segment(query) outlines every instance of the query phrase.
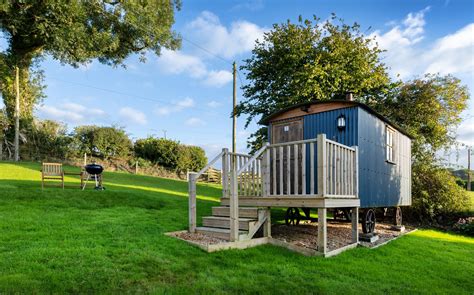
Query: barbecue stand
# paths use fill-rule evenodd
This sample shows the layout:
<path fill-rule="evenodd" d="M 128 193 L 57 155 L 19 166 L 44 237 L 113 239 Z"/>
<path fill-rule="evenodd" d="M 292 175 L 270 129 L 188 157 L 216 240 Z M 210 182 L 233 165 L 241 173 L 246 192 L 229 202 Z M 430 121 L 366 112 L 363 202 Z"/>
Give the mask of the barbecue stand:
<path fill-rule="evenodd" d="M 105 187 L 102 186 L 102 177 L 103 167 L 100 165 L 93 163 L 95 164 L 89 164 L 84 167 L 87 173 L 87 175 L 86 179 L 82 188 L 82 190 L 84 190 L 86 186 L 89 179 L 93 178 L 95 181 L 95 190 L 105 190 Z"/>

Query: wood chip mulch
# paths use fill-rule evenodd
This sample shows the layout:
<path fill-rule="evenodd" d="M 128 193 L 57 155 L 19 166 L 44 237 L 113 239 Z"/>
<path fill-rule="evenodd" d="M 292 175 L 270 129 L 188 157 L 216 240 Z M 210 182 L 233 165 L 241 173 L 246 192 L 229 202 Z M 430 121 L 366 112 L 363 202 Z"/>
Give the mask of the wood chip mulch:
<path fill-rule="evenodd" d="M 224 243 L 228 242 L 227 240 L 221 239 L 204 234 L 198 233 L 180 232 L 176 232 L 174 233 L 170 233 L 170 236 L 189 241 L 197 243 L 204 246 L 209 245 Z"/>
<path fill-rule="evenodd" d="M 318 222 L 308 222 L 296 226 L 278 225 L 274 225 L 272 228 L 272 237 L 294 245 L 307 248 L 313 250 L 317 249 Z M 333 222 L 328 220 L 327 231 L 328 235 L 327 239 L 328 245 L 328 250 L 331 251 L 348 245 L 352 243 L 351 224 L 346 222 Z M 397 231 L 391 230 L 391 225 L 378 223 L 376 226 L 376 233 L 379 237 L 379 239 L 373 243 L 364 242 L 360 242 L 361 246 L 363 246 L 371 248 L 395 238 L 404 233 Z M 404 234 L 414 229 L 406 227 Z M 359 234 L 362 234 L 361 226 L 359 224 Z"/>

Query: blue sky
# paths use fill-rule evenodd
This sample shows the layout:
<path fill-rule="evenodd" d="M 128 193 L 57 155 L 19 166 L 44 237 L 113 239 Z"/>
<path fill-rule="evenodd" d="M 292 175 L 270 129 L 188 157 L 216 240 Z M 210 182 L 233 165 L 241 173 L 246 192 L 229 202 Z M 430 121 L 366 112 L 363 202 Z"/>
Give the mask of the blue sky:
<path fill-rule="evenodd" d="M 474 86 L 474 1 L 468 1 L 278 1 L 183 1 L 182 9 L 176 13 L 176 22 L 174 29 L 184 37 L 182 49 L 177 52 L 164 51 L 160 58 L 149 53 L 147 63 L 140 63 L 137 57 L 131 57 L 126 61 L 127 69 L 108 67 L 95 62 L 75 70 L 47 57 L 41 66 L 45 71 L 46 93 L 47 97 L 36 112 L 39 117 L 64 121 L 70 128 L 84 124 L 120 125 L 124 127 L 133 139 L 153 135 L 176 139 L 184 143 L 202 146 L 210 156 L 231 143 L 231 121 L 229 117 L 232 98 L 231 61 L 235 60 L 238 64 L 249 55 L 255 41 L 275 23 L 284 22 L 288 19 L 297 20 L 299 15 L 310 19 L 314 14 L 324 19 L 334 12 L 348 23 L 357 21 L 367 35 L 376 35 L 381 46 L 389 51 L 384 55 L 384 61 L 390 68 L 391 75 L 400 74 L 402 79 L 409 79 L 427 72 L 450 73 L 460 78 L 470 89 L 472 97 Z M 463 115 L 466 119 L 460 127 L 458 140 L 474 146 L 474 104 L 471 99 L 468 111 Z M 238 148 L 245 151 L 246 138 L 256 127 L 255 121 L 248 129 L 244 129 L 244 117 L 238 121 Z M 465 159 L 462 154 L 459 160 L 453 155 L 449 160 L 463 165 Z M 221 58 L 216 57 L 192 44 L 188 40 Z M 241 99 L 240 89 L 237 96 Z"/>

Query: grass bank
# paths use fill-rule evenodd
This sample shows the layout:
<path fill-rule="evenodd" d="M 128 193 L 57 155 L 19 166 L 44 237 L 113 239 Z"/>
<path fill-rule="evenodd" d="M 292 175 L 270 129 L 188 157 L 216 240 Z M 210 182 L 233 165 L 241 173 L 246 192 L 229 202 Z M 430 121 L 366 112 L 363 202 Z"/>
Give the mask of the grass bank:
<path fill-rule="evenodd" d="M 430 293 L 472 294 L 474 287 L 474 239 L 430 230 L 421 230 L 374 250 L 358 248 L 329 259 L 302 256 L 274 246 L 263 246 L 242 251 L 234 250 L 209 254 L 178 240 L 165 236 L 165 232 L 185 229 L 187 225 L 187 182 L 121 173 L 105 173 L 105 191 L 79 190 L 78 179 L 68 177 L 66 190 L 55 188 L 40 189 L 39 165 L 34 163 L 10 164 L 0 162 L 0 293 L 61 293 L 65 292 L 86 293 L 148 292 L 153 293 L 214 293 L 360 293 L 369 294 L 392 293 Z M 218 186 L 198 184 L 198 215 L 207 215 L 218 200 L 221 192 Z"/>

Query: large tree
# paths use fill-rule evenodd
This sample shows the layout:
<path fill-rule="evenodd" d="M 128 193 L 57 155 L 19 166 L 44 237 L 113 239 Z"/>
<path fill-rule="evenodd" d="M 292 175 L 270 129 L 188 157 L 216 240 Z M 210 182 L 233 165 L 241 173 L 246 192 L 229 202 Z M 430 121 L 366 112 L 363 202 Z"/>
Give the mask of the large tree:
<path fill-rule="evenodd" d="M 430 219 L 447 215 L 454 212 L 460 212 L 468 205 L 469 199 L 464 190 L 456 184 L 454 176 L 441 166 L 437 155 L 440 150 L 447 149 L 455 144 L 456 129 L 462 121 L 461 114 L 466 108 L 469 97 L 469 92 L 466 86 L 462 85 L 460 80 L 450 75 L 446 76 L 428 74 L 423 77 L 400 83 L 387 94 L 369 102 L 371 106 L 392 120 L 412 135 L 412 161 L 413 203 L 412 210 L 413 216 L 422 219 Z"/>
<path fill-rule="evenodd" d="M 236 114 L 248 116 L 247 124 L 255 118 L 259 119 L 271 113 L 293 104 L 315 100 L 326 100 L 348 91 L 354 92 L 356 99 L 366 103 L 408 131 L 412 136 L 413 204 L 411 212 L 419 219 L 432 219 L 462 210 L 467 204 L 467 196 L 447 170 L 440 166 L 436 153 L 451 146 L 454 142 L 456 129 L 461 121 L 461 112 L 466 109 L 469 96 L 468 89 L 457 79 L 451 76 L 429 75 L 409 81 L 392 81 L 387 74 L 387 69 L 381 61 L 381 51 L 376 45 L 376 40 L 365 37 L 359 30 L 359 25 L 347 26 L 334 17 L 329 21 L 321 23 L 316 17 L 313 21 L 300 21 L 296 24 L 289 22 L 273 26 L 273 30 L 264 35 L 264 39 L 256 44 L 251 57 L 247 59 L 241 69 L 247 71 L 248 84 L 243 87 L 245 99 L 237 106 Z M 249 140 L 249 146 L 255 150 L 266 140 L 267 133 L 264 127 L 254 133 Z"/>
<path fill-rule="evenodd" d="M 105 64 L 120 65 L 128 55 L 141 52 L 141 58 L 149 49 L 159 55 L 162 47 L 175 50 L 180 44 L 180 38 L 171 28 L 174 22 L 174 11 L 180 8 L 180 0 L 131 1 L 115 0 L 94 0 L 86 1 L 74 0 L 68 1 L 56 0 L 28 1 L 15 0 L 0 2 L 0 28 L 9 46 L 0 56 L 0 89 L 9 117 L 12 117 L 14 104 L 13 79 L 14 67 L 18 66 L 20 71 L 22 99 L 21 104 L 23 115 L 31 114 L 34 105 L 40 97 L 41 90 L 40 75 L 29 75 L 35 61 L 47 54 L 60 62 L 76 67 L 96 59 Z"/>
<path fill-rule="evenodd" d="M 382 50 L 378 48 L 373 39 L 365 37 L 361 32 L 358 24 L 348 25 L 334 15 L 330 20 L 322 22 L 315 16 L 312 21 L 300 19 L 297 23 L 288 22 L 274 25 L 272 30 L 264 34 L 263 40 L 257 42 L 250 58 L 245 60 L 241 70 L 245 70 L 248 84 L 243 86 L 243 94 L 245 98 L 237 107 L 236 111 L 237 115 L 248 115 L 247 125 L 255 118 L 259 119 L 273 112 L 293 104 L 315 100 L 326 100 L 350 90 L 360 99 L 371 97 L 376 93 L 385 92 L 389 87 L 389 79 L 385 65 L 380 60 L 379 54 Z M 254 134 L 250 142 L 253 148 L 257 147 L 265 137 L 266 131 L 262 129 Z"/>

